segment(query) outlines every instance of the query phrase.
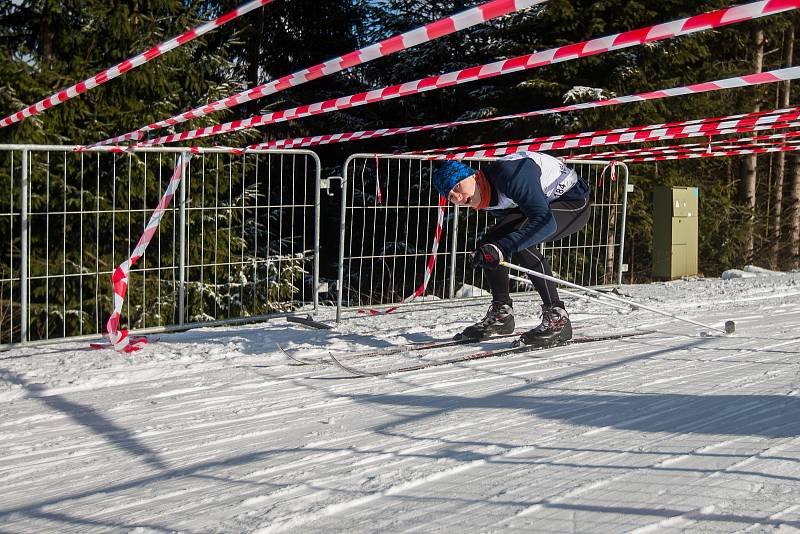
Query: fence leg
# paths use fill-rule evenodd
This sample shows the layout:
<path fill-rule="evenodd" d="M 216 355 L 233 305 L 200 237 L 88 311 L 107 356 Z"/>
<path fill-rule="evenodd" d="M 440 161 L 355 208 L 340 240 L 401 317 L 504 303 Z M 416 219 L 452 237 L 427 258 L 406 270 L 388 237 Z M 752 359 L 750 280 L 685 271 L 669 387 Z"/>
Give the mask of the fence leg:
<path fill-rule="evenodd" d="M 627 214 L 627 204 L 629 188 L 628 182 L 629 180 L 629 173 L 627 165 L 621 164 L 623 165 L 618 165 L 624 172 L 624 179 L 622 183 L 624 187 L 623 194 L 622 219 L 619 242 L 620 243 L 619 252 L 618 285 L 622 285 L 623 281 L 624 251 Z"/>
<path fill-rule="evenodd" d="M 313 308 L 316 314 L 319 304 L 319 289 L 320 291 L 319 278 L 320 224 L 321 210 L 321 163 L 317 158 L 316 163 L 315 193 L 314 208 L 314 249 L 312 290 L 313 294 Z"/>
<path fill-rule="evenodd" d="M 29 177 L 28 173 L 29 163 L 29 151 L 23 149 L 21 163 L 22 167 L 21 172 L 20 194 L 21 218 L 20 266 L 20 339 L 23 344 L 28 340 L 28 232 L 29 228 L 28 211 L 28 193 Z"/>
<path fill-rule="evenodd" d="M 346 212 L 347 190 L 348 179 L 347 168 L 347 162 L 343 171 L 343 175 L 341 185 L 341 192 L 342 198 L 341 202 L 340 223 L 339 263 L 338 268 L 337 300 L 336 319 L 337 324 L 341 321 L 341 315 L 343 295 L 344 269 L 344 255 L 345 245 L 346 223 Z"/>
<path fill-rule="evenodd" d="M 450 260 L 451 262 L 449 285 L 449 299 L 455 299 L 455 283 L 457 270 L 456 267 L 457 253 L 456 255 L 458 224 L 458 213 L 459 209 L 457 205 L 453 204 L 453 209 L 449 231 L 452 232 Z"/>
<path fill-rule="evenodd" d="M 189 171 L 188 167 L 183 167 L 185 163 L 186 154 L 182 153 L 179 157 L 179 164 L 181 168 L 185 168 L 184 175 L 181 179 L 179 186 L 179 226 L 180 230 L 179 247 L 179 292 L 178 315 L 178 324 L 182 326 L 185 322 L 185 286 L 186 264 L 186 236 L 187 232 L 186 223 L 186 185 Z"/>

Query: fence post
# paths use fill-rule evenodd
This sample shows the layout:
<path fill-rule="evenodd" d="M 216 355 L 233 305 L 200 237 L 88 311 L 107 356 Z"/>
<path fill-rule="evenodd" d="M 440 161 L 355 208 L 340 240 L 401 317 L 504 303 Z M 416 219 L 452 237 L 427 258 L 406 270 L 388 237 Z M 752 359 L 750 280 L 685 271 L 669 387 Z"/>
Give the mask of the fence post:
<path fill-rule="evenodd" d="M 313 272 L 312 290 L 313 294 L 313 309 L 317 313 L 319 305 L 319 294 L 320 290 L 319 279 L 319 264 L 320 242 L 321 194 L 321 189 L 322 185 L 321 180 L 321 162 L 315 153 L 314 157 L 316 168 L 314 210 L 314 249 Z"/>
<path fill-rule="evenodd" d="M 459 209 L 458 205 L 453 204 L 452 219 L 450 226 L 450 231 L 452 232 L 450 257 L 451 263 L 449 285 L 449 298 L 454 300 L 455 294 L 456 264 L 457 256 L 456 252 L 457 244 L 458 222 L 458 213 Z"/>
<path fill-rule="evenodd" d="M 344 257 L 346 226 L 346 206 L 347 198 L 348 168 L 350 157 L 344 164 L 341 186 L 341 196 L 342 194 L 340 217 L 340 232 L 339 255 L 337 294 L 336 322 L 339 323 L 341 320 L 341 314 L 343 295 L 344 273 Z"/>
<path fill-rule="evenodd" d="M 185 321 L 185 288 L 186 254 L 186 233 L 187 235 L 185 206 L 186 200 L 186 183 L 188 178 L 189 168 L 185 161 L 186 153 L 180 153 L 178 160 L 178 165 L 184 170 L 179 185 L 179 226 L 180 230 L 179 247 L 179 292 L 178 315 L 178 324 L 183 325 Z"/>
<path fill-rule="evenodd" d="M 24 344 L 28 339 L 28 227 L 29 223 L 28 218 L 28 187 L 29 177 L 28 173 L 29 161 L 29 150 L 23 150 L 21 163 L 22 167 L 20 188 L 21 222 L 20 263 L 20 341 Z"/>
<path fill-rule="evenodd" d="M 625 177 L 623 183 L 624 186 L 623 193 L 622 220 L 621 225 L 620 235 L 618 279 L 618 285 L 622 285 L 623 281 L 624 252 L 627 212 L 627 203 L 629 188 L 628 182 L 629 180 L 629 171 L 627 165 L 623 164 L 618 164 L 624 171 Z"/>

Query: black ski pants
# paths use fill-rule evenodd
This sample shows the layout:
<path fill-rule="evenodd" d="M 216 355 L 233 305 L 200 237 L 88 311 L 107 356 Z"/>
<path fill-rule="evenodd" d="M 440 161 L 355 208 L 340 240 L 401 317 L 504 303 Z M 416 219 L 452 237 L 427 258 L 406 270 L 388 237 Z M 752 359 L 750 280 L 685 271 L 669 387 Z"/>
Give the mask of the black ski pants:
<path fill-rule="evenodd" d="M 549 204 L 558 228 L 548 241 L 556 241 L 579 231 L 588 221 L 591 210 L 591 202 L 588 198 L 577 200 L 557 200 Z M 517 207 L 509 212 L 492 227 L 479 241 L 478 246 L 493 242 L 524 225 L 527 219 Z M 494 301 L 512 304 L 510 290 L 509 269 L 504 266 L 494 269 L 484 268 L 484 276 L 488 281 Z M 516 252 L 510 261 L 528 269 L 552 276 L 551 267 L 536 245 L 527 249 Z M 563 302 L 559 299 L 556 283 L 531 275 L 529 277 L 545 306 L 563 306 Z"/>

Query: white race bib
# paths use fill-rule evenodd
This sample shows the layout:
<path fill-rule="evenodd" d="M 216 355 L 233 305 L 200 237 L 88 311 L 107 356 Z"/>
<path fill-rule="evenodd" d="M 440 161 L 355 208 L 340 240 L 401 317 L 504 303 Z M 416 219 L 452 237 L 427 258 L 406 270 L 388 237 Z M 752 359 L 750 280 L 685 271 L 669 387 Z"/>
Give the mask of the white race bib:
<path fill-rule="evenodd" d="M 578 180 L 577 173 L 568 167 L 561 161 L 551 156 L 536 152 L 520 152 L 505 156 L 499 160 L 514 160 L 524 158 L 529 158 L 541 168 L 541 187 L 549 202 L 554 201 L 574 186 Z M 518 204 L 497 190 L 498 203 L 487 208 L 497 210 L 515 208 Z"/>

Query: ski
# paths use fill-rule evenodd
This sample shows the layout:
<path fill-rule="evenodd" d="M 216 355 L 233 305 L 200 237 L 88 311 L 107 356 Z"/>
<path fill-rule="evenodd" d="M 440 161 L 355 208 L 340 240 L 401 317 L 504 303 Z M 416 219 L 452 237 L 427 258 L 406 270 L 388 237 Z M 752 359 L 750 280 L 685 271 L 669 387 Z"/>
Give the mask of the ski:
<path fill-rule="evenodd" d="M 287 322 L 299 324 L 312 328 L 316 329 L 325 330 L 329 330 L 334 328 L 333 326 L 314 320 L 309 313 L 306 317 L 296 316 L 286 316 Z"/>
<path fill-rule="evenodd" d="M 363 370 L 344 364 L 332 354 L 328 355 L 332 363 L 344 371 L 357 377 L 384 377 L 389 375 L 426 369 L 441 366 L 487 358 L 528 352 L 541 351 L 546 349 L 572 345 L 620 339 L 643 335 L 650 333 L 648 330 L 638 332 L 629 332 L 599 336 L 586 336 L 576 337 L 564 343 L 544 347 L 532 345 L 526 345 L 481 351 L 450 359 L 422 363 L 375 372 Z"/>
<path fill-rule="evenodd" d="M 509 334 L 498 334 L 485 339 L 469 339 L 465 338 L 392 345 L 387 347 L 358 352 L 349 352 L 343 353 L 349 357 L 369 357 L 386 356 L 415 351 L 443 348 L 454 346 L 473 344 L 490 340 L 521 336 L 524 331 L 520 331 Z M 321 360 L 315 361 L 303 359 L 291 353 L 278 344 L 278 350 L 296 365 L 311 365 L 322 362 Z"/>
<path fill-rule="evenodd" d="M 279 344 L 275 344 L 280 352 L 293 363 L 290 363 L 290 365 L 312 365 L 319 362 L 317 362 L 301 359 L 295 356 L 290 353 Z"/>

